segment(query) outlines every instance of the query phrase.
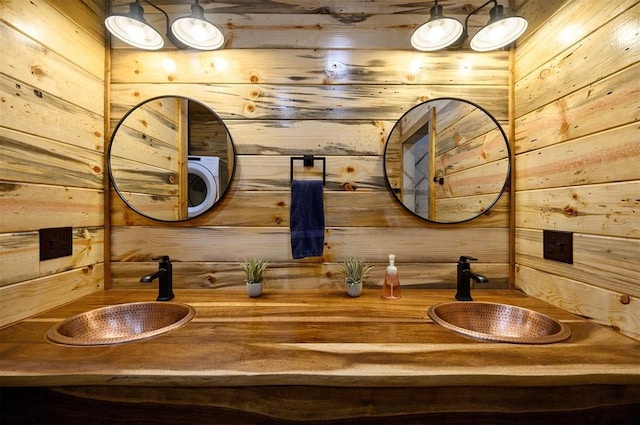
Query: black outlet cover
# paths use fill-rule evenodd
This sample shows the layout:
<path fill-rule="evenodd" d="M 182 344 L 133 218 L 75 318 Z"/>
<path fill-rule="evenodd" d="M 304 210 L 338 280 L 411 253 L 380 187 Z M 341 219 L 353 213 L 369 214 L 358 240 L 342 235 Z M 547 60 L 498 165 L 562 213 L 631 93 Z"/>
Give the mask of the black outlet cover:
<path fill-rule="evenodd" d="M 573 264 L 573 232 L 543 230 L 543 258 L 571 264 Z"/>
<path fill-rule="evenodd" d="M 73 249 L 72 241 L 73 237 L 73 227 L 62 227 L 60 228 L 51 228 L 39 229 L 40 261 L 52 259 L 72 255 Z"/>

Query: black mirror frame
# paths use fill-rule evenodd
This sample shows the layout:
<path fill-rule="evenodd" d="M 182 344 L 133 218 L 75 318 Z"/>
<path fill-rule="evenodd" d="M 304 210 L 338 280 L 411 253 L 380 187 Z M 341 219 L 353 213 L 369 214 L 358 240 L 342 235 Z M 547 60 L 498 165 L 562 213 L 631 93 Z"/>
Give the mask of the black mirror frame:
<path fill-rule="evenodd" d="M 158 222 L 171 223 L 178 223 L 196 219 L 218 206 L 229 191 L 235 175 L 237 166 L 237 151 L 230 132 L 228 128 L 220 116 L 207 105 L 200 101 L 183 95 L 159 95 L 145 100 L 137 104 L 124 114 L 113 129 L 109 142 L 107 153 L 107 158 L 109 178 L 111 185 L 126 206 L 138 214 L 144 217 Z M 127 118 L 138 108 L 147 103 L 164 98 L 178 98 L 197 103 L 208 109 L 220 122 L 226 130 L 230 141 L 234 159 L 233 163 L 233 167 L 229 176 L 228 183 L 218 199 L 210 208 L 195 217 L 187 217 L 183 219 L 175 220 L 166 220 L 153 217 L 144 213 L 132 206 L 118 188 L 113 173 L 111 162 L 111 152 L 114 140 L 118 130 Z"/>
<path fill-rule="evenodd" d="M 403 114 L 398 119 L 388 134 L 385 144 L 382 163 L 386 187 L 393 196 L 398 204 L 399 204 L 407 211 L 418 218 L 427 222 L 437 224 L 458 224 L 465 223 L 478 218 L 490 211 L 500 199 L 504 193 L 510 186 L 510 181 L 512 169 L 511 159 L 511 149 L 508 137 L 499 123 L 492 114 L 483 107 L 474 102 L 468 100 L 452 97 L 440 97 L 421 102 L 413 106 Z M 413 110 L 427 103 L 440 100 L 459 101 L 472 105 L 486 114 L 496 126 L 499 130 L 505 142 L 507 153 L 507 167 L 505 179 L 501 189 L 493 202 L 482 212 L 464 220 L 448 222 L 444 222 L 431 220 L 420 215 L 405 205 L 399 198 L 395 191 L 391 186 L 386 167 L 387 151 L 389 140 L 391 136 L 403 117 L 408 114 Z"/>

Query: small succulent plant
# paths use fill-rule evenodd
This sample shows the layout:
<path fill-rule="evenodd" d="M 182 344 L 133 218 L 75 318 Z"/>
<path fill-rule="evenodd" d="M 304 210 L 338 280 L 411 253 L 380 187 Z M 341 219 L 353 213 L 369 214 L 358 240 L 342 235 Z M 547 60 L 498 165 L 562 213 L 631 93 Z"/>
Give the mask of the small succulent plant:
<path fill-rule="evenodd" d="M 354 257 L 351 257 L 342 262 L 342 274 L 345 278 L 345 282 L 347 285 L 351 285 L 359 283 L 363 283 L 368 276 L 373 267 L 368 263 L 361 259 L 358 259 Z"/>
<path fill-rule="evenodd" d="M 262 282 L 263 277 L 263 273 L 267 267 L 269 261 L 265 259 L 246 259 L 241 263 L 240 263 L 242 267 L 246 274 L 246 283 L 257 283 Z"/>

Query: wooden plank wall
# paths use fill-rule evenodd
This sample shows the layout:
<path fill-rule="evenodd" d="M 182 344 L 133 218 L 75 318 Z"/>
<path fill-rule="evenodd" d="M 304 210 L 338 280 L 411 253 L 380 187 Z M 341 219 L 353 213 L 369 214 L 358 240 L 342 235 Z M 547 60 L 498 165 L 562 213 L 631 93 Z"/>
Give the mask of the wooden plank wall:
<path fill-rule="evenodd" d="M 243 276 L 238 262 L 247 257 L 266 257 L 273 263 L 266 273 L 266 290 L 281 288 L 341 288 L 339 262 L 350 256 L 362 257 L 376 265 L 367 286 L 374 289 L 381 285 L 388 254 L 396 254 L 402 285 L 428 287 L 455 286 L 455 263 L 460 255 L 471 255 L 481 259 L 474 268 L 488 277 L 494 286 L 507 287 L 508 274 L 508 194 L 486 215 L 474 221 L 458 225 L 431 225 L 407 213 L 385 186 L 382 156 L 387 135 L 403 113 L 422 101 L 442 96 L 465 98 L 484 106 L 506 127 L 509 74 L 508 52 L 475 53 L 468 50 L 423 53 L 410 49 L 408 23 L 416 18 L 398 13 L 356 21 L 299 8 L 298 15 L 235 15 L 221 10 L 216 11 L 216 20 L 226 22 L 227 48 L 213 52 L 183 51 L 170 47 L 158 52 L 144 52 L 115 43 L 112 52 L 111 108 L 113 123 L 135 104 L 157 95 L 184 95 L 202 101 L 220 115 L 229 129 L 238 153 L 237 171 L 229 193 L 217 209 L 187 223 L 170 224 L 155 222 L 134 213 L 112 192 L 112 243 L 111 264 L 113 288 L 140 288 L 139 278 L 158 267 L 150 258 L 164 253 L 174 259 L 174 283 L 177 288 L 243 287 Z M 293 261 L 290 248 L 289 215 L 290 202 L 289 157 L 304 154 L 325 155 L 327 162 L 327 184 L 325 188 L 325 249 L 322 257 Z M 341 40 L 353 40 L 357 48 L 337 44 L 335 49 L 323 48 L 338 33 Z M 368 7 L 388 8 L 392 2 L 367 2 Z M 300 164 L 295 178 L 305 178 Z M 161 18 L 148 16 L 149 22 Z"/>
<path fill-rule="evenodd" d="M 640 3 L 636 0 L 590 1 L 587 8 L 580 0 L 570 0 L 543 21 L 534 23 L 527 39 L 520 43 L 516 51 L 515 81 L 516 215 L 516 285 L 527 293 L 616 329 L 629 336 L 640 340 L 640 136 L 639 126 L 640 108 Z M 544 229 L 573 232 L 574 261 L 572 265 L 543 259 L 542 234 Z M 529 0 L 519 12 L 526 17 L 540 16 L 539 11 L 546 7 L 546 0 Z"/>
<path fill-rule="evenodd" d="M 105 46 L 102 23 L 104 12 L 103 1 L 32 0 L 0 2 L 0 42 L 2 53 L 0 64 L 0 268 L 0 327 L 73 300 L 103 288 L 104 190 L 104 76 Z M 39 228 L 73 226 L 73 255 L 39 262 Z"/>

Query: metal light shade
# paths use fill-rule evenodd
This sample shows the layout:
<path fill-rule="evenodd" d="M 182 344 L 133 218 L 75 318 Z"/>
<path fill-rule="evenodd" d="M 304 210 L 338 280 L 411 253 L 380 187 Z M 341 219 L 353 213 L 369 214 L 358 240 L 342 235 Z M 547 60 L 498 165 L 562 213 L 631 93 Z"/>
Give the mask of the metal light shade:
<path fill-rule="evenodd" d="M 411 38 L 411 44 L 415 49 L 423 51 L 433 51 L 445 48 L 459 39 L 463 31 L 463 24 L 456 19 L 445 17 L 442 13 L 443 8 L 436 3 L 430 10 L 431 18 L 415 30 Z"/>
<path fill-rule="evenodd" d="M 506 16 L 503 11 L 503 6 L 497 5 L 490 10 L 490 21 L 476 33 L 471 40 L 470 45 L 473 50 L 483 52 L 498 49 L 511 43 L 523 34 L 527 28 L 528 24 L 527 20 L 522 17 L 516 16 Z"/>
<path fill-rule="evenodd" d="M 105 20 L 105 25 L 112 35 L 126 43 L 135 47 L 148 50 L 156 50 L 163 47 L 164 41 L 161 35 L 152 27 L 146 22 L 143 16 L 144 10 L 137 1 L 130 4 L 130 10 L 129 14 L 123 15 L 114 15 L 108 16 Z"/>
<path fill-rule="evenodd" d="M 204 10 L 199 4 L 197 0 L 191 7 L 192 14 L 188 16 L 176 19 L 171 26 L 171 30 L 174 36 L 182 43 L 193 48 L 203 50 L 214 50 L 220 48 L 224 43 L 224 36 L 219 28 L 205 19 L 204 14 Z"/>

